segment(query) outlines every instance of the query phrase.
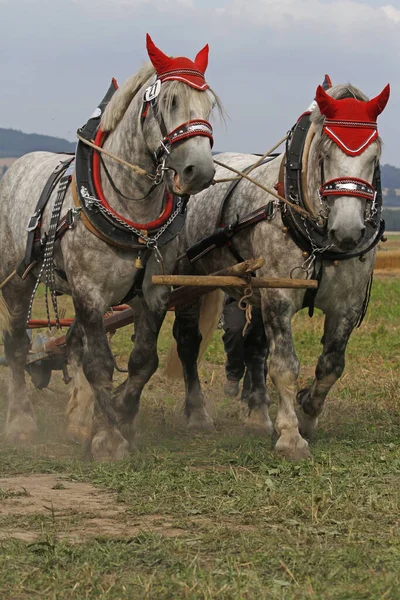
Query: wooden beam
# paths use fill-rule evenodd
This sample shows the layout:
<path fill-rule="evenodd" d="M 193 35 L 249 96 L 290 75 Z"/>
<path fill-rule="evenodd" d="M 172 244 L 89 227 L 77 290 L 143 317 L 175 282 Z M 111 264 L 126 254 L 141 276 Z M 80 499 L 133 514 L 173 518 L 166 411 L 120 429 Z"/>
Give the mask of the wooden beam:
<path fill-rule="evenodd" d="M 152 283 L 158 285 L 196 286 L 217 287 L 247 287 L 248 283 L 245 278 L 234 276 L 210 275 L 199 276 L 197 275 L 156 275 L 152 277 Z M 283 278 L 269 278 L 253 277 L 250 282 L 254 288 L 311 288 L 315 289 L 318 288 L 318 281 L 314 280 Z"/>
<path fill-rule="evenodd" d="M 218 288 L 218 286 L 205 287 L 193 286 L 182 286 L 171 291 L 169 302 L 169 307 L 179 307 L 189 303 L 198 298 Z M 217 276 L 226 275 L 237 275 L 255 272 L 258 269 L 263 266 L 265 262 L 262 257 L 255 259 L 248 259 L 242 262 L 228 267 L 217 272 L 212 273 L 211 275 Z"/>

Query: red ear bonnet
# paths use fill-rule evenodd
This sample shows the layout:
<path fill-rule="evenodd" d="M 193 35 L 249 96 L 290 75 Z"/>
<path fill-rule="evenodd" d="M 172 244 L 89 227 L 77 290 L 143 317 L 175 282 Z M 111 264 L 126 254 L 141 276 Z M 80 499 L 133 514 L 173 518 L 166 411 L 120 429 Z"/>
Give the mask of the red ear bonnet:
<path fill-rule="evenodd" d="M 159 79 L 163 82 L 169 80 L 176 80 L 181 81 L 194 88 L 201 91 L 205 91 L 209 87 L 204 77 L 208 62 L 208 44 L 197 54 L 194 62 L 187 58 L 183 57 L 169 57 L 156 47 L 148 33 L 146 36 L 146 45 L 149 57 L 155 69 Z"/>
<path fill-rule="evenodd" d="M 382 113 L 389 99 L 390 93 L 390 85 L 388 84 L 382 91 L 379 95 L 372 99 L 368 103 L 368 111 L 372 119 L 377 119 L 378 115 Z"/>
<path fill-rule="evenodd" d="M 388 84 L 379 95 L 367 102 L 352 98 L 334 99 L 323 90 L 319 85 L 316 92 L 316 100 L 321 113 L 325 116 L 323 130 L 347 155 L 354 156 L 361 154 L 378 136 L 376 118 L 383 111 L 389 98 L 390 88 Z"/>
<path fill-rule="evenodd" d="M 208 64 L 208 61 L 209 47 L 207 43 L 202 50 L 200 50 L 196 56 L 194 63 L 203 74 L 204 74 L 207 68 Z"/>
<path fill-rule="evenodd" d="M 329 118 L 334 116 L 334 101 L 325 91 L 320 84 L 317 88 L 315 98 L 321 113 L 322 114 Z"/>

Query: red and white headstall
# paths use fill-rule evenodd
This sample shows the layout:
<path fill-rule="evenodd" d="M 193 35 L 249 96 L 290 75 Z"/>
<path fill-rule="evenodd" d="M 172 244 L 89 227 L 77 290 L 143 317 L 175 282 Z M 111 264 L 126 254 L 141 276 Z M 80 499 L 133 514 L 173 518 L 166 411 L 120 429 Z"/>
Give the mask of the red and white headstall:
<path fill-rule="evenodd" d="M 316 101 L 321 112 L 325 117 L 323 132 L 349 156 L 359 156 L 378 137 L 377 122 L 377 117 L 384 109 L 388 101 L 390 93 L 389 83 L 378 96 L 366 102 L 353 98 L 335 99 L 328 95 L 320 85 L 317 89 Z M 362 179 L 347 177 L 333 179 L 323 184 L 320 189 L 320 197 L 339 196 L 354 196 L 373 201 L 375 197 L 375 190 L 373 185 Z"/>
<path fill-rule="evenodd" d="M 142 115 L 142 120 L 146 116 L 149 106 L 155 107 L 155 103 L 163 82 L 173 80 L 180 81 L 199 91 L 204 92 L 209 88 L 204 76 L 208 63 L 208 55 L 209 49 L 208 44 L 198 53 L 194 61 L 184 57 L 169 57 L 156 47 L 148 33 L 146 39 L 146 45 L 149 57 L 156 71 L 157 79 L 155 83 L 146 90 L 144 97 L 145 106 Z M 157 161 L 165 154 L 169 154 L 172 145 L 194 136 L 203 136 L 208 137 L 212 147 L 213 143 L 213 130 L 211 124 L 207 121 L 199 119 L 187 121 L 168 133 L 161 115 L 160 125 L 163 136 L 156 154 Z"/>

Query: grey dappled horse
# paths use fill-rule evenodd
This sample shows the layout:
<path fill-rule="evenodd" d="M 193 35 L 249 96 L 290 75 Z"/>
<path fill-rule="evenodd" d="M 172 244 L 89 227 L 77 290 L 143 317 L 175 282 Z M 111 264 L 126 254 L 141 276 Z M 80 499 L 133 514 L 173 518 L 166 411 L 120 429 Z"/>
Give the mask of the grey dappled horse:
<path fill-rule="evenodd" d="M 114 362 L 106 337 L 103 316 L 108 307 L 120 302 L 131 288 L 138 271 L 134 264 L 139 253 L 112 247 L 91 233 L 79 218 L 76 228 L 67 232 L 55 248 L 54 265 L 65 273 L 67 281 L 56 276 L 57 291 L 72 295 L 76 317 L 67 339 L 69 361 L 74 371 L 73 389 L 68 409 L 70 435 L 80 441 L 88 439 L 94 459 L 118 459 L 125 455 L 128 445 L 123 433 L 129 434 L 143 388 L 158 366 L 157 337 L 167 309 L 168 288 L 151 285 L 151 276 L 162 271 L 154 253 L 144 245 L 142 256 L 148 258 L 142 286 L 143 306 L 140 322 L 137 326 L 135 346 L 129 361 L 129 376 L 112 399 L 112 381 Z M 218 100 L 205 82 L 204 75 L 208 58 L 208 46 L 199 52 L 194 62 L 182 57 L 172 59 L 157 49 L 148 36 L 147 46 L 151 62 L 146 64 L 115 93 L 104 112 L 100 127 L 107 134 L 103 148 L 151 174 L 155 172 L 155 156 L 165 132 L 173 132 L 184 125 L 188 127 L 185 135 L 165 153 L 162 165 L 162 182 L 155 188 L 154 182 L 103 156 L 110 178 L 101 165 L 101 186 L 109 204 L 120 216 L 138 223 L 147 223 L 158 219 L 164 208 L 166 189 L 175 194 L 195 194 L 211 184 L 215 171 L 212 158 L 210 138 L 199 132 L 204 126 Z M 27 237 L 26 226 L 46 182 L 58 163 L 67 157 L 45 152 L 35 152 L 22 157 L 9 169 L 0 184 L 0 281 L 4 280 L 16 267 L 24 256 Z M 9 403 L 5 430 L 7 438 L 14 442 L 30 440 L 37 430 L 34 411 L 25 381 L 24 367 L 28 349 L 26 322 L 30 297 L 35 284 L 36 269 L 25 280 L 15 277 L 3 288 L 3 296 L 11 315 L 11 327 L 4 335 L 5 351 L 10 371 Z M 165 272 L 172 272 L 179 244 L 175 238 L 160 249 Z M 155 72 L 162 81 L 155 108 L 148 102 L 145 119 L 143 115 L 143 98 L 146 89 L 153 85 Z M 43 216 L 41 232 L 47 232 L 56 193 L 54 191 Z M 70 185 L 65 199 L 63 212 L 74 206 Z M 4 325 L 6 318 L 3 304 L 2 319 Z"/>
<path fill-rule="evenodd" d="M 300 459 L 309 456 L 307 438 L 313 432 L 328 392 L 343 371 L 345 363 L 345 350 L 349 337 L 361 314 L 376 255 L 375 248 L 364 256 L 364 263 L 357 258 L 341 261 L 337 267 L 333 261 L 324 261 L 323 275 L 314 304 L 325 313 L 323 351 L 318 361 L 315 378 L 310 388 L 297 392 L 299 365 L 292 339 L 291 318 L 303 307 L 305 289 L 264 289 L 252 299 L 261 309 L 270 354 L 269 373 L 278 393 L 278 410 L 275 426 L 278 437 L 275 449 L 288 459 Z M 307 164 L 307 186 L 309 202 L 315 215 L 322 212 L 327 217 L 325 228 L 327 246 L 337 252 L 350 251 L 368 246 L 363 240 L 370 203 L 352 192 L 357 184 L 344 184 L 343 177 L 372 182 L 381 151 L 381 144 L 376 132 L 376 117 L 383 110 L 388 98 L 388 88 L 379 96 L 368 103 L 365 95 L 349 84 L 332 87 L 328 95 L 322 90 L 311 115 L 315 135 L 311 142 Z M 236 250 L 244 259 L 262 256 L 266 263 L 256 274 L 263 277 L 289 277 L 294 268 L 303 265 L 305 258 L 302 250 L 292 239 L 284 226 L 279 207 L 274 218 L 243 229 L 232 237 Z M 191 306 L 177 310 L 174 331 L 179 356 L 183 366 L 186 388 L 186 410 L 189 415 L 193 408 L 205 407 L 196 365 L 201 337 L 198 327 L 200 303 L 196 302 Z M 246 426 L 249 431 L 270 434 L 273 430 L 268 410 L 269 400 L 264 381 L 264 353 L 259 351 L 266 344 L 261 320 L 260 328 L 253 328 L 254 338 L 249 344 L 251 351 L 247 358 L 252 381 Z M 212 233 L 217 225 L 220 206 L 229 184 L 220 183 L 200 193 L 190 205 L 185 226 L 180 238 L 182 251 Z M 329 122 L 324 117 L 332 117 L 330 103 L 350 111 L 344 120 L 363 121 L 357 113 L 358 108 L 368 111 L 367 143 L 349 156 L 322 128 Z M 244 178 L 234 190 L 226 207 L 223 222 L 231 223 L 266 204 L 271 197 Z M 225 246 L 210 252 L 194 264 L 181 263 L 180 272 L 204 274 L 219 271 L 235 262 L 230 250 Z M 282 156 L 259 167 L 251 173 L 252 177 L 271 189 L 278 181 Z M 255 162 L 255 157 L 247 154 L 225 153 L 217 157 L 220 162 L 243 170 Z M 336 194 L 320 200 L 319 192 L 321 185 L 337 178 L 345 188 L 337 187 Z M 218 168 L 216 178 L 233 176 L 228 170 Z M 306 276 L 301 268 L 294 272 L 295 277 Z M 349 103 L 345 98 L 359 99 L 364 103 Z M 230 289 L 229 293 L 239 298 L 243 293 Z M 360 124 L 354 135 L 357 141 L 360 128 Z M 344 142 L 350 131 L 345 129 Z M 297 398 L 298 414 L 294 411 Z M 170 369 L 175 364 L 171 358 Z"/>

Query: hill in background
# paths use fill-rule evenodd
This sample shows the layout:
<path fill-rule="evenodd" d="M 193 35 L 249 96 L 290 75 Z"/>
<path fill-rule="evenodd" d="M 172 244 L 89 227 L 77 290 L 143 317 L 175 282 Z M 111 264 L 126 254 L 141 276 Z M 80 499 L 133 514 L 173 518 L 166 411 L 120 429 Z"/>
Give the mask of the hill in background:
<path fill-rule="evenodd" d="M 74 152 L 76 144 L 64 139 L 45 135 L 33 134 L 27 134 L 17 130 L 11 129 L 0 128 L 0 177 L 12 163 L 14 159 L 30 152 L 39 150 L 53 152 Z M 384 192 L 384 203 L 386 207 L 391 208 L 400 209 L 400 168 L 389 165 L 383 165 L 381 169 L 382 171 L 382 185 Z"/>
<path fill-rule="evenodd" d="M 17 130 L 0 128 L 0 158 L 17 158 L 30 152 L 41 150 L 51 152 L 74 152 L 76 144 L 63 139 L 50 136 L 35 134 L 27 134 Z"/>

